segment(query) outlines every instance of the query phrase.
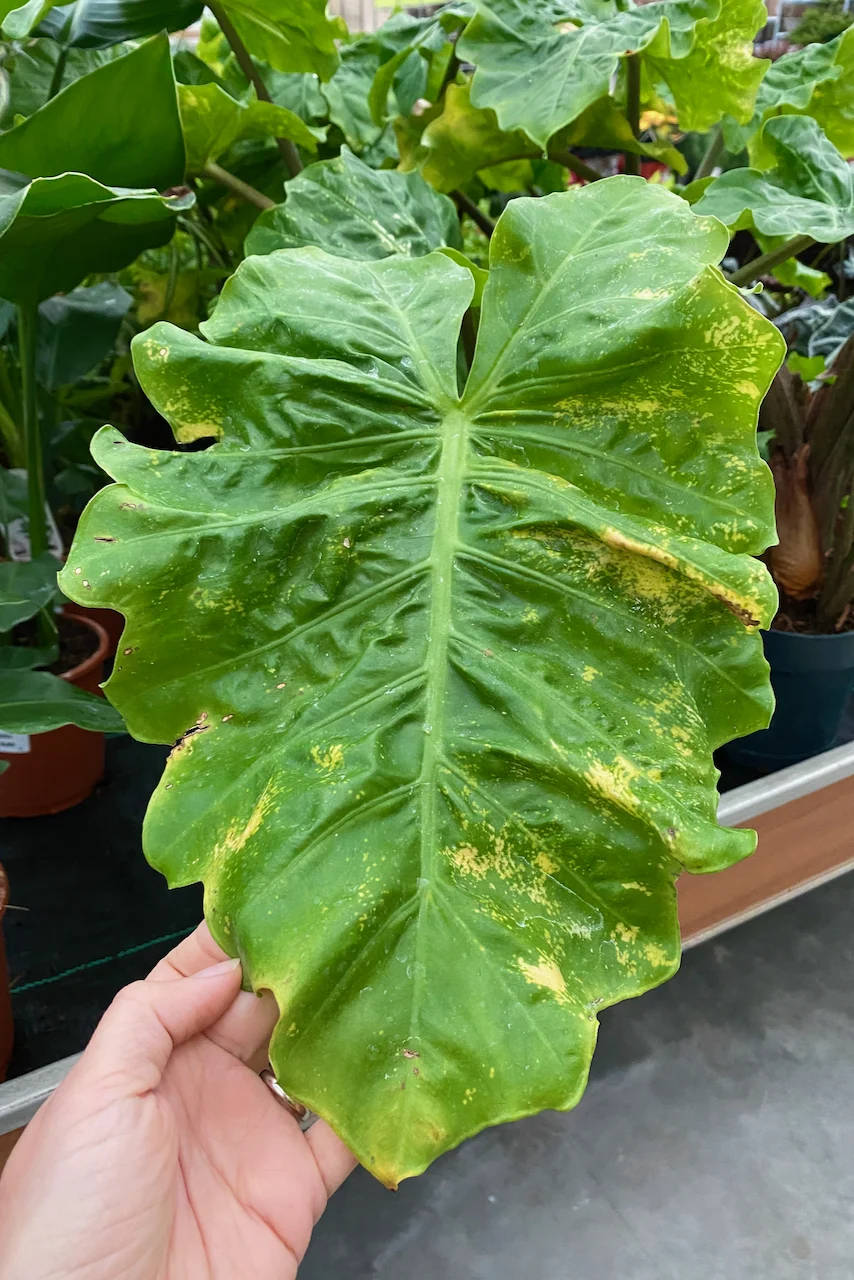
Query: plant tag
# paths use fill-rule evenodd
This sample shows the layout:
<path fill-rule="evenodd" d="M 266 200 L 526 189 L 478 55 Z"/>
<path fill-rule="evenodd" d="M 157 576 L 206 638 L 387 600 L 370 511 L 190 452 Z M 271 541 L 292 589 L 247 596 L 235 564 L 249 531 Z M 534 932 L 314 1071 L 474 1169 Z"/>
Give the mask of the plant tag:
<path fill-rule="evenodd" d="M 0 754 L 14 755 L 21 754 L 28 754 L 31 750 L 31 740 L 29 735 L 23 734 L 16 734 L 0 730 Z"/>

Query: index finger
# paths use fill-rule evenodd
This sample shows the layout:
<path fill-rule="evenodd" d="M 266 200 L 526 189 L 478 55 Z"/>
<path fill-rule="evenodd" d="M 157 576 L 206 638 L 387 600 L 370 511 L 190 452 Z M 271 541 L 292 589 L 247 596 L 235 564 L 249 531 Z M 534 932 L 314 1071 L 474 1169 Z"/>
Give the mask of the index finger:
<path fill-rule="evenodd" d="M 167 981 L 190 976 L 229 957 L 212 938 L 206 922 L 202 922 L 192 934 L 183 940 L 157 963 L 146 979 L 152 981 Z"/>

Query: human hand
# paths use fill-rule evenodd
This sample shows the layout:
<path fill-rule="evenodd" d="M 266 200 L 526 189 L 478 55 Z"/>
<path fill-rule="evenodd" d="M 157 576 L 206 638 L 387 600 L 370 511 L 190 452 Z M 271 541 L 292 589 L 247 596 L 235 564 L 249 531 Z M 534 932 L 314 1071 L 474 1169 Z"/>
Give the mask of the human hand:
<path fill-rule="evenodd" d="M 226 960 L 204 924 L 157 965 L 147 980 L 124 988 L 107 1011 L 81 1060 L 27 1128 L 0 1179 L 0 1280 L 243 1280 L 291 1280 L 328 1198 L 356 1164 L 352 1155 L 321 1120 L 305 1134 L 258 1077 L 277 1013 L 272 997 L 240 992 L 240 962 Z"/>

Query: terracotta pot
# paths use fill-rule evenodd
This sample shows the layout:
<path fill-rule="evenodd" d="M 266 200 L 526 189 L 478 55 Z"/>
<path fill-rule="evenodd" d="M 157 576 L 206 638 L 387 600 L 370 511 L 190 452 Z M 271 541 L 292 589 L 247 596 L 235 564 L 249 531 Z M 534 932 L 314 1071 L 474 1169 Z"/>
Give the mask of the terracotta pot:
<path fill-rule="evenodd" d="M 106 631 L 109 641 L 108 657 L 114 657 L 117 651 L 125 623 L 123 615 L 111 609 L 92 608 L 69 601 L 64 606 L 63 611 L 66 615 L 91 620 L 99 624 Z"/>
<path fill-rule="evenodd" d="M 10 991 L 3 936 L 2 923 L 8 902 L 9 891 L 8 880 L 1 864 L 0 866 L 0 1083 L 4 1079 L 13 1044 L 13 1028 Z"/>
<path fill-rule="evenodd" d="M 0 759 L 10 766 L 0 777 L 0 817 L 27 817 L 58 813 L 80 802 L 91 793 L 104 773 L 104 735 L 69 726 L 43 733 L 32 735 L 21 744 L 25 749 L 15 753 L 0 753 Z M 103 665 L 109 650 L 109 638 L 104 628 L 90 618 L 80 616 L 78 621 L 96 634 L 99 648 L 87 660 L 61 676 L 79 688 L 98 694 L 103 674 Z"/>

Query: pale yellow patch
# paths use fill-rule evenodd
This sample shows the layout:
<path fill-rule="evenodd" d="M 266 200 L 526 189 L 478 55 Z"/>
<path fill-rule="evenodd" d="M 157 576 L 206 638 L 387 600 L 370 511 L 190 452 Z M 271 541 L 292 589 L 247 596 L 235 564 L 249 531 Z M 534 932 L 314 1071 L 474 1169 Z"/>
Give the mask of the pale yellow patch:
<path fill-rule="evenodd" d="M 216 843 L 212 852 L 213 859 L 218 861 L 241 852 L 252 837 L 256 835 L 272 808 L 277 789 L 271 780 L 267 784 L 256 803 L 248 820 L 242 828 L 235 824 L 229 828 L 224 837 Z"/>
<path fill-rule="evenodd" d="M 626 942 L 632 942 L 637 938 L 639 931 L 638 926 L 629 926 L 622 922 L 618 922 L 615 928 L 615 934 L 622 940 Z"/>
<path fill-rule="evenodd" d="M 644 953 L 648 961 L 653 965 L 657 967 L 669 966 L 671 962 L 670 958 L 663 948 L 653 943 L 647 943 L 644 947 Z"/>
<path fill-rule="evenodd" d="M 592 762 L 585 774 L 586 779 L 598 793 L 630 812 L 635 812 L 637 805 L 637 799 L 631 789 L 631 784 L 641 773 L 626 757 L 618 755 L 611 764 L 599 761 Z"/>
<path fill-rule="evenodd" d="M 545 852 L 539 852 L 534 859 L 535 864 L 544 872 L 549 875 L 554 875 L 559 869 L 559 864 Z"/>
<path fill-rule="evenodd" d="M 310 753 L 313 760 L 318 767 L 324 770 L 327 776 L 344 763 L 342 743 L 329 746 L 325 751 L 318 746 L 313 746 Z"/>
<path fill-rule="evenodd" d="M 588 665 L 584 667 L 581 679 L 588 683 L 592 682 L 599 673 L 599 671 L 594 667 Z"/>
<path fill-rule="evenodd" d="M 757 401 L 762 397 L 759 389 L 753 381 L 745 380 L 735 384 L 735 390 L 757 400 Z"/>
<path fill-rule="evenodd" d="M 539 986 L 549 990 L 559 997 L 566 996 L 566 984 L 562 974 L 556 963 L 540 953 L 537 964 L 531 964 L 521 957 L 516 960 L 525 979 L 529 984 Z"/>

